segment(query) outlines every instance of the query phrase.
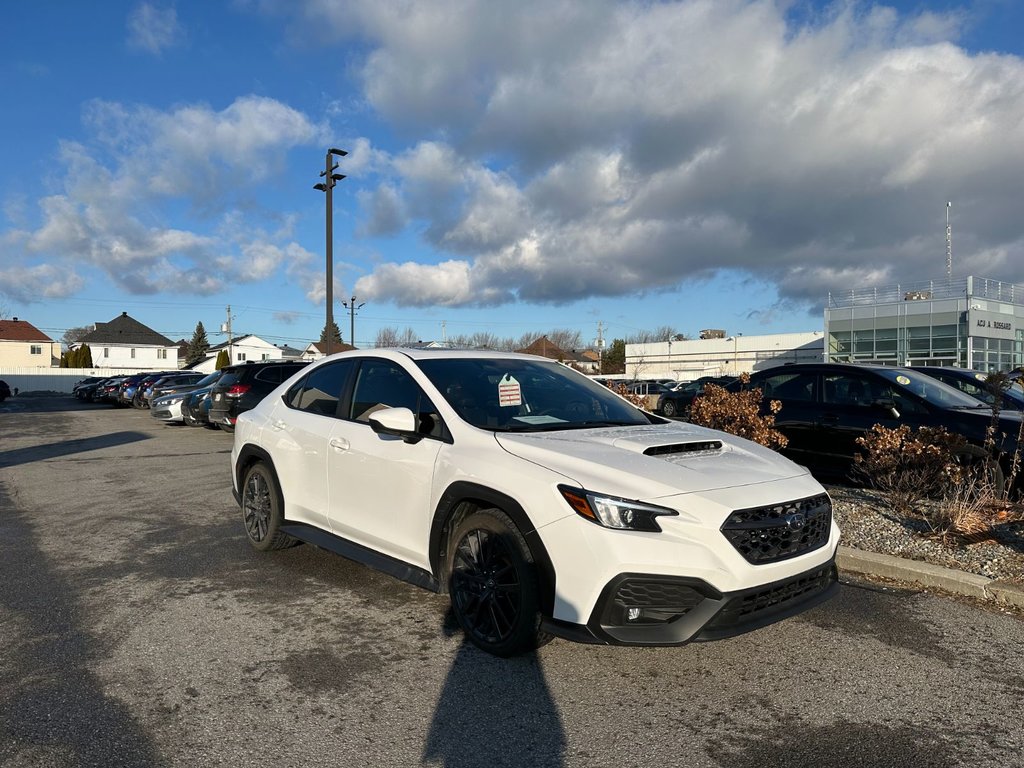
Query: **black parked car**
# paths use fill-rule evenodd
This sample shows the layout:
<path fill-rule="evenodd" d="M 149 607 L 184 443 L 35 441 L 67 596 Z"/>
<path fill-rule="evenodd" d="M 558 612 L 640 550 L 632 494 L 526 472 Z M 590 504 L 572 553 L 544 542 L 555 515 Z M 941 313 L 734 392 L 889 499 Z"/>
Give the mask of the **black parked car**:
<path fill-rule="evenodd" d="M 308 363 L 308 361 L 289 361 L 287 362 L 254 362 L 228 366 L 223 369 L 223 377 L 213 386 L 209 416 L 209 424 L 215 424 L 225 431 L 233 431 L 236 419 L 239 414 L 252 408 L 279 385 Z"/>
<path fill-rule="evenodd" d="M 749 387 L 761 388 L 765 409 L 769 400 L 781 401 L 782 409 L 775 417 L 776 428 L 790 440 L 783 453 L 819 476 L 848 478 L 859 447 L 855 441 L 877 424 L 890 428 L 905 424 L 914 429 L 924 426 L 941 427 L 962 436 L 971 444 L 964 459 L 985 458 L 982 448 L 992 416 L 991 409 L 983 403 L 927 375 L 910 369 L 875 365 L 839 364 L 796 364 L 777 367 L 751 374 Z M 1022 413 L 1005 411 L 1000 416 L 996 441 L 1004 471 L 1015 448 L 1022 417 Z"/>
<path fill-rule="evenodd" d="M 8 384 L 4 381 L 0 379 L 0 402 L 2 402 L 6 399 L 12 396 L 11 390 Z"/>
<path fill-rule="evenodd" d="M 223 370 L 216 370 L 199 382 L 191 391 L 186 392 L 181 406 L 183 422 L 188 426 L 195 427 L 205 426 L 209 427 L 208 418 L 212 389 L 223 375 Z"/>
<path fill-rule="evenodd" d="M 681 385 L 677 388 L 666 391 L 659 398 L 655 411 L 668 417 L 679 416 L 687 416 L 695 398 L 703 394 L 706 386 L 710 384 L 724 387 L 734 381 L 736 377 L 717 377 L 705 376 Z"/>
<path fill-rule="evenodd" d="M 988 374 L 982 372 L 953 367 L 940 367 L 914 366 L 910 369 L 925 374 L 956 388 L 990 406 L 993 402 L 996 395 L 986 384 Z M 1002 393 L 1001 403 L 1000 407 L 1007 410 L 1024 411 L 1024 391 L 1017 383 Z"/>

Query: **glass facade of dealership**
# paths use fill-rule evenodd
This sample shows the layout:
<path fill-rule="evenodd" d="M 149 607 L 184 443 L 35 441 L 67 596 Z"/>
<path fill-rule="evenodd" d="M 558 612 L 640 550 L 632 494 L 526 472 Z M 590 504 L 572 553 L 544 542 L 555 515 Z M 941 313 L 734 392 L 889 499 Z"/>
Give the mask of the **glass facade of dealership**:
<path fill-rule="evenodd" d="M 983 371 L 1007 371 L 1024 365 L 1024 286 L 982 278 L 966 277 L 912 284 L 852 290 L 830 294 L 824 317 L 825 357 L 828 362 L 871 362 L 895 365 L 951 365 Z"/>

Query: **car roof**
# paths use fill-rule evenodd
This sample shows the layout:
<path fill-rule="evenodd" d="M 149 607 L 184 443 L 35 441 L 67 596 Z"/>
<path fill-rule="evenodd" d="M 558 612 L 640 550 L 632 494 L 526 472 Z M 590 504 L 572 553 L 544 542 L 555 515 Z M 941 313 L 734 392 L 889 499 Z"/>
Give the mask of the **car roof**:
<path fill-rule="evenodd" d="M 331 359 L 340 359 L 348 357 L 362 357 L 367 355 L 395 359 L 404 357 L 417 361 L 439 359 L 462 359 L 505 360 L 509 359 L 539 361 L 543 361 L 557 364 L 558 361 L 536 355 L 488 350 L 470 350 L 439 348 L 419 349 L 395 347 L 358 350 L 352 350 L 331 355 Z"/>

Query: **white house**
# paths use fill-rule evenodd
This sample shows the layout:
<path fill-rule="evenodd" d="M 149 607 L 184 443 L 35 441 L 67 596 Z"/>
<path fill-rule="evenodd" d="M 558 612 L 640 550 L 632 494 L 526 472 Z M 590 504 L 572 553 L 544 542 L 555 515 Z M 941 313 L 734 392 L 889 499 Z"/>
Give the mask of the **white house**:
<path fill-rule="evenodd" d="M 324 358 L 326 355 L 325 351 L 326 345 L 319 342 L 312 342 L 302 351 L 301 359 L 313 361 Z M 340 352 L 353 350 L 357 347 L 343 343 L 336 343 L 332 345 L 332 354 Z"/>
<path fill-rule="evenodd" d="M 222 350 L 228 350 L 229 364 L 280 360 L 284 359 L 283 349 L 254 335 L 244 335 L 209 348 L 206 353 L 207 358 L 191 367 L 195 370 L 207 373 L 215 371 L 217 358 Z"/>
<path fill-rule="evenodd" d="M 91 348 L 93 368 L 112 368 L 142 370 L 174 370 L 179 368 L 178 347 L 176 343 L 122 312 L 120 316 L 107 323 L 97 322 L 92 331 L 70 346 L 72 350 L 86 344 Z"/>

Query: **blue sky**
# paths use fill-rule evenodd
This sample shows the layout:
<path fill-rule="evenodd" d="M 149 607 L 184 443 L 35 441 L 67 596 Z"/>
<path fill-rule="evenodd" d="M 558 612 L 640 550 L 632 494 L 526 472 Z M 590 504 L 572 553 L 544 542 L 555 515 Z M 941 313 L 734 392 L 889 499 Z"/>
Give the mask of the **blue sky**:
<path fill-rule="evenodd" d="M 0 162 L 0 313 L 28 320 L 58 340 L 66 328 L 109 320 L 123 311 L 172 338 L 189 337 L 200 319 L 214 339 L 230 304 L 236 330 L 299 346 L 318 337 L 324 321 L 324 195 L 314 190 L 327 146 L 347 148 L 334 198 L 335 318 L 349 342 L 349 315 L 340 300 L 357 295 L 356 344 L 371 346 L 380 327 L 410 328 L 423 340 L 486 331 L 508 338 L 557 328 L 621 338 L 667 325 L 690 336 L 707 327 L 748 334 L 818 330 L 828 291 L 945 277 L 945 202 L 952 200 L 954 272 L 1024 283 L 1024 62 L 1021 57 L 1024 4 L 1015 0 L 867 3 L 685 1 L 674 3 L 453 0 L 419 3 L 378 0 L 239 0 L 235 2 L 14 2 L 5 4 L 0 32 Z"/>

